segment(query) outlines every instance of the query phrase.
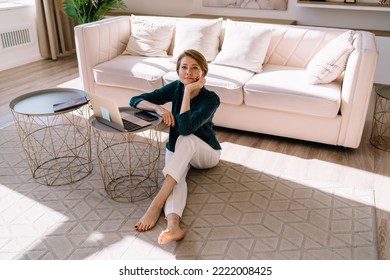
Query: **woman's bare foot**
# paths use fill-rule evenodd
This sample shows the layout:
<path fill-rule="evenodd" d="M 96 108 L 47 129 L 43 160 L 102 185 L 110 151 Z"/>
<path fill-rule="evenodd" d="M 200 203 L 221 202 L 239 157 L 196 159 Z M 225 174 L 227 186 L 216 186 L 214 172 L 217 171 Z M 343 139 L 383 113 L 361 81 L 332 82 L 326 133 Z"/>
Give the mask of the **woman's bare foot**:
<path fill-rule="evenodd" d="M 158 239 L 158 243 L 161 244 L 166 244 L 173 241 L 178 241 L 184 238 L 185 234 L 184 231 L 179 228 L 174 228 L 176 229 L 167 229 L 161 232 L 161 233 Z"/>
<path fill-rule="evenodd" d="M 166 200 L 172 191 L 176 183 L 175 179 L 168 174 L 165 179 L 163 184 L 160 190 L 154 199 L 146 212 L 143 216 L 137 223 L 134 227 L 137 231 L 143 232 L 152 229 L 156 224 L 160 216 Z"/>
<path fill-rule="evenodd" d="M 158 243 L 161 244 L 166 244 L 173 241 L 178 241 L 184 238 L 185 234 L 183 230 L 180 227 L 180 216 L 174 213 L 171 213 L 166 216 L 167 221 L 167 229 L 161 232 L 161 233 L 158 239 Z"/>
<path fill-rule="evenodd" d="M 153 228 L 156 224 L 160 216 L 162 211 L 162 207 L 159 207 L 156 203 L 152 203 L 149 207 L 146 212 L 143 216 L 137 223 L 134 227 L 138 231 L 142 232 L 147 231 Z"/>

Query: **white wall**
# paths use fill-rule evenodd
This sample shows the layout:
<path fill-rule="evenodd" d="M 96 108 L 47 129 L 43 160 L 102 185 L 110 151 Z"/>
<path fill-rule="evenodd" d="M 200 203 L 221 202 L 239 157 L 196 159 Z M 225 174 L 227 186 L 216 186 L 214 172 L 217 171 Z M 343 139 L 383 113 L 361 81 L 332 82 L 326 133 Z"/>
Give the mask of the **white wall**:
<path fill-rule="evenodd" d="M 259 18 L 292 19 L 296 20 L 297 24 L 360 29 L 390 31 L 390 7 L 383 11 L 369 11 L 355 10 L 335 9 L 313 8 L 302 7 L 297 5 L 297 0 L 289 0 L 288 6 L 286 11 L 277 11 L 250 9 L 218 8 L 208 7 L 202 7 L 202 0 L 166 0 L 162 1 L 148 0 L 139 1 L 129 0 L 124 0 L 129 12 L 141 14 L 153 14 L 177 16 L 182 16 L 190 14 L 208 14 L 228 16 L 238 16 Z M 378 37 L 377 42 L 380 53 L 378 66 L 375 78 L 375 83 L 390 84 L 390 46 L 390 37 Z M 359 2 L 377 2 L 377 0 L 362 0 Z M 342 2 L 341 0 L 335 0 Z"/>
<path fill-rule="evenodd" d="M 377 68 L 374 80 L 375 83 L 382 84 L 390 85 L 390 37 L 382 37 L 378 36 L 377 38 L 376 36 L 377 42 L 377 44 L 379 52 L 379 56 Z"/>
<path fill-rule="evenodd" d="M 298 24 L 327 26 L 336 27 L 343 27 L 363 29 L 390 30 L 390 8 L 385 11 L 361 11 L 314 8 L 297 7 L 297 0 L 289 0 L 287 11 L 277 11 L 250 9 L 219 8 L 207 7 L 202 7 L 202 0 L 166 0 L 162 1 L 148 0 L 139 1 L 129 0 L 124 0 L 129 11 L 135 13 L 141 13 L 180 16 L 197 13 L 202 14 L 206 14 L 240 16 L 260 18 L 293 19 L 297 20 Z M 361 0 L 360 2 L 375 2 L 377 0 Z"/>
<path fill-rule="evenodd" d="M 13 31 L 26 28 L 29 28 L 30 32 L 31 43 L 8 48 L 2 48 L 2 45 L 0 41 L 0 71 L 22 65 L 42 59 L 39 50 L 36 28 L 35 11 L 35 6 L 31 4 L 22 5 L 22 4 L 17 5 L 14 7 L 10 7 L 13 5 L 7 5 L 3 1 L 0 7 L 0 33 Z"/>

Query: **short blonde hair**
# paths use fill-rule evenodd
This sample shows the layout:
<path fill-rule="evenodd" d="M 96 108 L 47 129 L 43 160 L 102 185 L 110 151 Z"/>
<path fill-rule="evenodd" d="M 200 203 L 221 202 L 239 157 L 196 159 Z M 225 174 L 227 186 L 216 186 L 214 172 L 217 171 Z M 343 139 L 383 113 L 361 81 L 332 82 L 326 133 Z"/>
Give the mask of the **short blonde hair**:
<path fill-rule="evenodd" d="M 199 51 L 192 49 L 187 49 L 189 50 L 185 50 L 182 54 L 181 53 L 177 60 L 176 69 L 176 70 L 179 75 L 179 72 L 181 61 L 184 57 L 190 57 L 194 59 L 199 65 L 205 77 L 207 75 L 208 71 L 208 63 L 205 57 Z"/>

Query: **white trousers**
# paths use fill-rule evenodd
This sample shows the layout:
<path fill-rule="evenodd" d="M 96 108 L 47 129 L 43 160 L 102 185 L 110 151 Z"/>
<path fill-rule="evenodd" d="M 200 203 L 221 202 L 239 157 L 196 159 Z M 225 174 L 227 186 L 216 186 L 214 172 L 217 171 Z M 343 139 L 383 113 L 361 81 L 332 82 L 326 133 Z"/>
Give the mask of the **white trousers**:
<path fill-rule="evenodd" d="M 174 178 L 177 183 L 173 189 L 166 202 L 164 207 L 164 211 L 166 216 L 169 214 L 174 213 L 182 217 L 183 212 L 187 201 L 187 187 L 186 176 L 191 166 L 198 169 L 204 169 L 213 167 L 217 165 L 220 159 L 221 151 L 219 150 L 215 150 L 202 140 L 193 134 L 186 136 L 179 136 L 177 140 L 174 153 L 166 149 L 165 166 L 163 170 L 163 174 L 165 177 L 169 175 Z"/>

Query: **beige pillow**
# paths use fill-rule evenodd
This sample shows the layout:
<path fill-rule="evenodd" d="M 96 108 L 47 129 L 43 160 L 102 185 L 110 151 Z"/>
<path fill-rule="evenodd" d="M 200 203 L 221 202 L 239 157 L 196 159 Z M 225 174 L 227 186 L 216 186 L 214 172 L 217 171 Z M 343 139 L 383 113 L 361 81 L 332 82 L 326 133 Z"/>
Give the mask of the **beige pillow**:
<path fill-rule="evenodd" d="M 225 34 L 221 50 L 212 63 L 217 64 L 237 67 L 256 72 L 262 72 L 262 67 L 271 38 L 272 33 L 272 29 L 264 26 L 239 22 L 228 20 L 227 25 L 225 30 Z"/>
<path fill-rule="evenodd" d="M 171 43 L 171 40 L 174 27 L 174 23 L 161 20 L 140 18 L 132 15 L 131 20 L 131 33 L 126 49 L 123 54 L 136 55 L 142 56 L 167 57 L 167 51 Z"/>
<path fill-rule="evenodd" d="M 347 31 L 332 40 L 324 47 L 312 58 L 307 67 L 306 71 L 308 78 L 308 82 L 311 84 L 322 84 L 329 83 L 335 80 L 345 69 L 349 56 L 354 49 L 353 44 L 354 31 Z"/>
<path fill-rule="evenodd" d="M 176 23 L 175 30 L 175 42 L 173 52 L 173 56 L 172 61 L 176 62 L 178 56 L 184 51 L 188 49 L 194 49 L 202 53 L 205 57 L 207 61 L 212 61 L 218 53 L 219 45 L 219 37 L 222 24 L 222 18 L 213 20 L 199 19 L 185 20 L 181 20 Z"/>

